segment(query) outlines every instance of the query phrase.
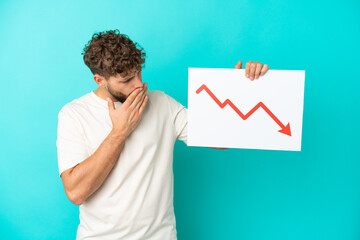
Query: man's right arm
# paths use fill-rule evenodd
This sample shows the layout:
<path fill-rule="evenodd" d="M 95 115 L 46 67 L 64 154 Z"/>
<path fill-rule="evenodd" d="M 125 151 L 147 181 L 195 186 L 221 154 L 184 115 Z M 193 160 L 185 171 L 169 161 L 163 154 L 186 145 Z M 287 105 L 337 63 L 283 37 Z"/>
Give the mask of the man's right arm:
<path fill-rule="evenodd" d="M 100 187 L 111 171 L 118 160 L 121 152 L 123 150 L 126 138 L 119 133 L 112 131 L 110 133 L 100 145 L 94 154 L 74 167 L 67 170 L 62 173 L 61 176 L 66 194 L 70 201 L 76 205 L 80 205 L 92 194 Z"/>
<path fill-rule="evenodd" d="M 142 113 L 146 105 L 148 98 L 146 95 L 147 88 L 147 84 L 144 84 L 144 88 L 138 89 L 132 92 L 122 106 L 116 109 L 112 100 L 108 99 L 109 113 L 113 127 L 109 134 L 100 145 L 93 155 L 78 164 L 72 168 L 66 170 L 60 175 L 63 183 L 66 194 L 70 201 L 76 205 L 80 205 L 101 186 L 115 165 L 119 158 L 120 154 L 124 147 L 126 139 L 136 127 L 141 118 Z"/>

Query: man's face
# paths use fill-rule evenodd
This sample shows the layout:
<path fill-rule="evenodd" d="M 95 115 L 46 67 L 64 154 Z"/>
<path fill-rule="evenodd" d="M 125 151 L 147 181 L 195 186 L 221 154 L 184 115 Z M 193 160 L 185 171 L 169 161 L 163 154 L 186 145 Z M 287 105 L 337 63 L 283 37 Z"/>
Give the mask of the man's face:
<path fill-rule="evenodd" d="M 140 71 L 136 71 L 132 73 L 125 77 L 120 76 L 120 74 L 119 74 L 114 77 L 110 77 L 106 82 L 105 88 L 112 97 L 123 103 L 131 93 L 132 92 L 136 89 L 143 86 L 141 70 Z"/>

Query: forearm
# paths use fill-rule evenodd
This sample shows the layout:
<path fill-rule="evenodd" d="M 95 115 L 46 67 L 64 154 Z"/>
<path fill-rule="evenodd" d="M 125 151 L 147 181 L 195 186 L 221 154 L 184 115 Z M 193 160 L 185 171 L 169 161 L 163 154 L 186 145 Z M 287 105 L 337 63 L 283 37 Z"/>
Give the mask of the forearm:
<path fill-rule="evenodd" d="M 114 131 L 111 131 L 110 133 L 100 145 L 93 155 L 88 158 L 73 168 L 69 175 L 66 192 L 70 200 L 74 203 L 78 205 L 82 204 L 85 200 L 99 188 L 105 180 L 111 171 L 118 160 L 121 152 L 123 150 L 126 138 Z"/>

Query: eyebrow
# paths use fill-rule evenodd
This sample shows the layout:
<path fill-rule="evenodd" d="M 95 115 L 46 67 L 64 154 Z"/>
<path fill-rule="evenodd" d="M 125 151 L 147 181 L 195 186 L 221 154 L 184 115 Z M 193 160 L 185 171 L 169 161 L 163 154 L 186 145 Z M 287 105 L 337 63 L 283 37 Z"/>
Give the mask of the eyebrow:
<path fill-rule="evenodd" d="M 127 78 L 121 81 L 124 82 L 125 82 L 135 77 L 133 76 L 128 78 Z"/>
<path fill-rule="evenodd" d="M 122 82 L 125 82 L 135 77 L 135 76 L 138 72 L 135 73 L 135 74 L 130 77 L 123 80 Z"/>
<path fill-rule="evenodd" d="M 135 72 L 135 74 L 130 77 L 124 79 L 120 82 L 126 82 L 135 77 L 135 75 L 139 73 L 140 72 Z"/>

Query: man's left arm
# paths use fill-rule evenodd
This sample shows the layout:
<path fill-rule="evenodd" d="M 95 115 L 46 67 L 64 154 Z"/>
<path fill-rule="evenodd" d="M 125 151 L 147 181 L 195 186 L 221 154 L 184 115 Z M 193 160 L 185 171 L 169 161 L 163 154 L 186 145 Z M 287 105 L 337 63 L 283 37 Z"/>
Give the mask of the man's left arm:
<path fill-rule="evenodd" d="M 252 61 L 248 61 L 245 65 L 245 77 L 248 78 L 252 81 L 259 78 L 259 77 L 264 75 L 269 69 L 269 66 L 266 64 L 262 64 L 258 61 L 254 62 Z M 242 61 L 240 61 L 235 65 L 235 69 L 242 69 Z M 210 148 L 223 150 L 226 149 L 230 149 L 228 148 L 222 148 L 210 147 Z"/>

